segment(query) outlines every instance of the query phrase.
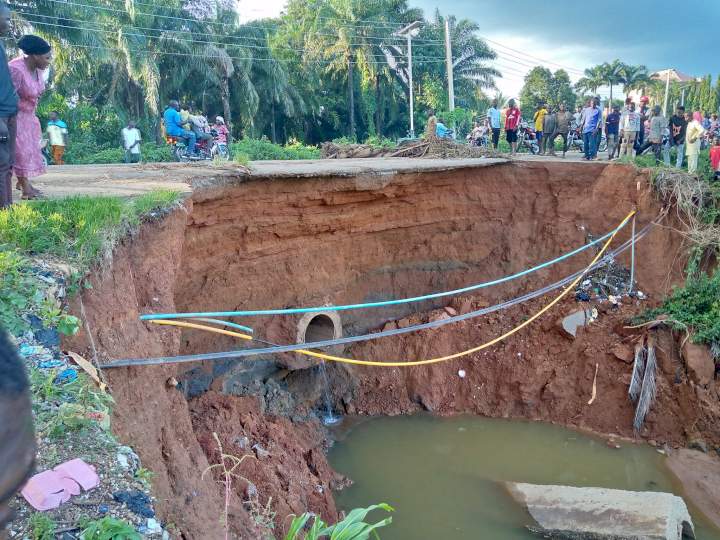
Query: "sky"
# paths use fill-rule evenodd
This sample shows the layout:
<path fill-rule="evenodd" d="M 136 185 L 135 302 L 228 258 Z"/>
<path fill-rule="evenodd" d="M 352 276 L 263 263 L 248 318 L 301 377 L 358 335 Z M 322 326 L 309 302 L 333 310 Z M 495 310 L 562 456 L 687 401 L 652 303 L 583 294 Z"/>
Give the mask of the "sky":
<path fill-rule="evenodd" d="M 422 8 L 429 18 L 440 4 L 442 12 L 473 20 L 480 25 L 480 34 L 498 54 L 499 58 L 494 64 L 504 75 L 495 82 L 506 97 L 517 96 L 522 86 L 524 74 L 535 65 L 542 65 L 551 69 L 565 68 L 574 82 L 581 76 L 584 68 L 617 58 L 629 64 L 644 64 L 652 71 L 671 67 L 692 76 L 701 76 L 711 73 L 715 78 L 720 72 L 720 54 L 713 35 L 720 17 L 720 0 L 605 0 L 599 3 L 561 0 L 447 0 L 408 0 L 409 6 Z M 240 0 L 240 14 L 244 21 L 280 15 L 286 0 Z M 599 92 L 607 97 L 607 88 Z"/>

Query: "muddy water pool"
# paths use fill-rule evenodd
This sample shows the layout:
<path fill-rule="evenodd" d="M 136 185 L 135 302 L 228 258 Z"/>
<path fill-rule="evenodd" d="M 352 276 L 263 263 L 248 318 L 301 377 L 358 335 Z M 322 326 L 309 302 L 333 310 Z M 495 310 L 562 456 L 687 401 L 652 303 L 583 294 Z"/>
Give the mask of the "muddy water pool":
<path fill-rule="evenodd" d="M 548 424 L 467 416 L 438 418 L 427 415 L 364 419 L 348 419 L 334 431 L 338 441 L 330 451 L 329 459 L 335 470 L 352 478 L 355 484 L 334 495 L 339 507 L 346 510 L 384 501 L 395 507 L 392 525 L 379 530 L 383 540 L 466 539 L 522 540 L 535 538 L 524 527 L 532 522 L 528 514 L 513 501 L 502 486 L 503 481 L 602 487 L 640 491 L 663 491 L 683 495 L 681 488 L 664 464 L 665 456 L 648 446 L 620 442 L 621 449 L 608 448 L 605 440 Z M 688 503 L 698 540 L 720 540 L 720 532 L 713 527 Z M 382 518 L 378 513 L 369 517 Z"/>

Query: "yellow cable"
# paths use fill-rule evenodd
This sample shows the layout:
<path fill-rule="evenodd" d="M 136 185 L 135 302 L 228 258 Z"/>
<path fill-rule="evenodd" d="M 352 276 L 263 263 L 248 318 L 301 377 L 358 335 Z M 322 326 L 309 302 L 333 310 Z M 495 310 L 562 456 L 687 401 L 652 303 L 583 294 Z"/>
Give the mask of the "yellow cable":
<path fill-rule="evenodd" d="M 184 323 L 178 325 L 176 321 L 164 320 L 151 320 L 150 322 L 157 324 L 164 325 L 179 326 L 203 330 L 211 330 L 216 333 L 236 337 L 247 340 L 253 340 L 252 336 L 240 333 L 197 324 L 193 323 Z"/>
<path fill-rule="evenodd" d="M 602 248 L 584 271 L 552 301 L 535 314 L 514 328 L 490 341 L 467 350 L 445 356 L 422 360 L 405 362 L 398 361 L 388 362 L 361 360 L 336 356 L 305 350 L 298 350 L 294 352 L 324 360 L 356 365 L 383 367 L 403 367 L 427 365 L 444 362 L 469 355 L 494 345 L 517 332 L 534 321 L 554 306 L 570 291 L 574 289 L 587 272 L 603 255 L 618 232 L 637 211 L 632 210 L 625 218 L 613 234 L 605 243 Z M 251 336 L 235 332 L 197 324 L 171 320 L 151 320 L 152 323 L 192 328 L 252 340 Z"/>

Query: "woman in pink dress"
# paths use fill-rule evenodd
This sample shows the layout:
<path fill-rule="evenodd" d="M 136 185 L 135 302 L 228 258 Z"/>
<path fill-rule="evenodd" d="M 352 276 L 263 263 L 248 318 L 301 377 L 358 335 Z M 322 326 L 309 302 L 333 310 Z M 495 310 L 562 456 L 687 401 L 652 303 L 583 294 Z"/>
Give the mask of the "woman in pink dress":
<path fill-rule="evenodd" d="M 10 74 L 19 98 L 17 117 L 17 133 L 15 159 L 13 170 L 18 180 L 17 188 L 22 190 L 22 199 L 32 199 L 40 197 L 42 193 L 31 185 L 30 179 L 40 175 L 47 171 L 41 148 L 42 131 L 39 120 L 36 115 L 36 108 L 41 95 L 45 90 L 43 71 L 47 69 L 50 63 L 51 55 L 50 45 L 42 38 L 32 35 L 22 36 L 17 46 L 25 54 L 9 62 Z"/>

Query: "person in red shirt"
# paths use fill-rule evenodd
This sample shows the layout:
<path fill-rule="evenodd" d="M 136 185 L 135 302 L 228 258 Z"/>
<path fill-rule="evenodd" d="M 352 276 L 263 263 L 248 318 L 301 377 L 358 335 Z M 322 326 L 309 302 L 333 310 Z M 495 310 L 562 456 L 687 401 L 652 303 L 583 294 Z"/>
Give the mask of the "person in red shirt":
<path fill-rule="evenodd" d="M 715 138 L 713 147 L 710 150 L 710 156 L 711 166 L 714 173 L 714 180 L 720 180 L 720 138 Z"/>
<path fill-rule="evenodd" d="M 517 132 L 522 115 L 520 110 L 516 105 L 515 100 L 511 99 L 508 104 L 508 108 L 506 111 L 506 117 L 505 124 L 506 138 L 511 147 L 511 154 L 517 153 Z"/>

